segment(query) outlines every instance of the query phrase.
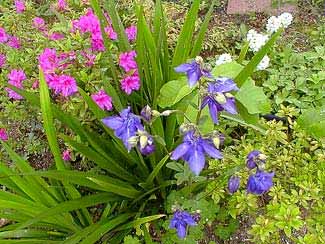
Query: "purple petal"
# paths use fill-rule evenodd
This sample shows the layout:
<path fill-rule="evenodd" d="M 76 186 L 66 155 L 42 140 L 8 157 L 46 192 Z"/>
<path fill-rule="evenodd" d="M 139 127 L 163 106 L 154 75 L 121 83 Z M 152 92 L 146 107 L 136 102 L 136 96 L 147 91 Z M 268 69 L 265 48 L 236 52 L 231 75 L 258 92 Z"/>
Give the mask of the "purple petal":
<path fill-rule="evenodd" d="M 177 160 L 183 156 L 185 154 L 186 154 L 190 147 L 190 144 L 186 143 L 183 143 L 179 145 L 173 152 L 171 158 L 173 160 Z"/>
<path fill-rule="evenodd" d="M 191 70 L 187 72 L 187 75 L 190 88 L 191 87 L 193 87 L 197 82 L 199 80 L 201 76 L 200 70 L 198 69 L 193 69 L 195 70 Z"/>
<path fill-rule="evenodd" d="M 205 158 L 202 150 L 196 149 L 194 149 L 189 156 L 189 158 L 188 163 L 191 170 L 195 175 L 199 175 L 203 168 L 204 168 L 205 164 Z"/>
<path fill-rule="evenodd" d="M 178 66 L 175 68 L 174 67 L 175 72 L 179 73 L 183 73 L 188 72 L 191 68 L 192 70 L 192 65 L 187 63 L 183 64 L 182 64 Z"/>
<path fill-rule="evenodd" d="M 218 159 L 222 159 L 223 157 L 220 151 L 210 144 L 208 143 L 204 143 L 204 145 L 202 145 L 202 146 L 204 150 L 210 157 Z"/>
<path fill-rule="evenodd" d="M 123 120 L 118 116 L 112 116 L 110 117 L 109 117 L 102 119 L 102 122 L 108 127 L 114 130 L 115 130 L 119 128 L 123 125 Z"/>
<path fill-rule="evenodd" d="M 233 114 L 237 114 L 237 110 L 235 102 L 235 99 L 233 98 L 228 98 L 227 100 L 226 98 L 226 103 L 221 105 L 228 113 Z"/>
<path fill-rule="evenodd" d="M 186 235 L 186 225 L 180 224 L 178 224 L 176 228 L 177 228 L 177 234 L 180 239 L 184 239 Z"/>
<path fill-rule="evenodd" d="M 209 105 L 209 109 L 210 115 L 215 124 L 219 124 L 218 117 L 218 108 L 216 104 L 215 103 L 211 103 L 211 102 L 207 105 Z"/>
<path fill-rule="evenodd" d="M 239 89 L 236 84 L 232 79 L 223 77 L 224 78 L 219 78 L 217 79 L 217 83 L 215 85 L 215 92 L 221 92 L 223 93 L 231 91 L 235 91 L 239 90 Z"/>

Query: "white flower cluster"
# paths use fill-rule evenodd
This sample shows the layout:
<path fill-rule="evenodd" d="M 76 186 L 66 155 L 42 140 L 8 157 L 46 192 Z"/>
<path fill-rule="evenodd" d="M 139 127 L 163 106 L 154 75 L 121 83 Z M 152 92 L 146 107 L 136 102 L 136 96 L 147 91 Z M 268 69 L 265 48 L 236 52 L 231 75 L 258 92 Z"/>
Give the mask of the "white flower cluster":
<path fill-rule="evenodd" d="M 277 17 L 275 16 L 271 16 L 268 20 L 266 27 L 268 33 L 272 33 L 276 32 L 279 28 L 283 27 L 286 28 L 292 23 L 293 19 L 293 18 L 292 14 L 286 12 Z"/>
<path fill-rule="evenodd" d="M 270 59 L 266 54 L 258 65 L 257 68 L 257 70 L 264 70 L 269 67 L 270 61 Z"/>
<path fill-rule="evenodd" d="M 225 53 L 221 55 L 220 55 L 216 61 L 216 66 L 220 66 L 219 65 L 232 62 L 232 58 L 230 54 L 229 53 Z"/>
<path fill-rule="evenodd" d="M 260 48 L 264 46 L 268 39 L 268 37 L 269 36 L 258 33 L 253 29 L 252 29 L 248 31 L 247 36 L 247 41 L 249 42 L 249 46 L 252 51 L 257 52 Z"/>

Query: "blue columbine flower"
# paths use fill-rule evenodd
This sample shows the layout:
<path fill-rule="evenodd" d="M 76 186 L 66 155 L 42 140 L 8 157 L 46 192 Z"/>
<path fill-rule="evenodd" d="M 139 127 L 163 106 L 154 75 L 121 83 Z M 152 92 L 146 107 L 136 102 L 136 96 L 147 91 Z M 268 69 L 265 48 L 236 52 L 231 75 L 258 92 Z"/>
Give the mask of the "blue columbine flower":
<path fill-rule="evenodd" d="M 130 151 L 132 147 L 131 143 L 129 143 L 129 139 L 134 136 L 135 136 L 138 131 L 144 131 L 144 127 L 141 123 L 141 121 L 140 117 L 132 113 L 130 107 L 128 107 L 120 112 L 120 116 L 112 116 L 102 119 L 102 122 L 108 127 L 115 131 L 115 136 L 122 140 L 126 148 Z"/>
<path fill-rule="evenodd" d="M 274 176 L 274 172 L 269 173 L 259 170 L 257 170 L 256 174 L 250 175 L 248 179 L 247 186 L 247 190 L 248 192 L 253 194 L 260 195 L 268 191 L 273 186 L 273 182 L 272 181 Z"/>
<path fill-rule="evenodd" d="M 188 212 L 184 211 L 177 210 L 174 214 L 173 218 L 172 218 L 170 223 L 169 228 L 178 230 L 177 231 L 177 234 L 180 239 L 184 239 L 186 235 L 186 230 L 187 226 L 195 226 L 196 224 L 195 220 L 193 218 Z"/>
<path fill-rule="evenodd" d="M 228 189 L 231 194 L 235 193 L 239 188 L 240 184 L 240 178 L 237 176 L 231 176 L 228 182 Z"/>
<path fill-rule="evenodd" d="M 265 163 L 266 157 L 266 156 L 259 151 L 257 150 L 252 150 L 247 156 L 246 165 L 249 169 L 253 169 L 258 166 L 258 163 Z"/>
<path fill-rule="evenodd" d="M 237 86 L 234 81 L 228 78 L 218 78 L 215 83 L 210 82 L 208 85 L 207 94 L 204 98 L 202 102 L 201 109 L 208 105 L 211 117 L 215 124 L 219 124 L 218 117 L 219 112 L 224 111 L 224 110 L 231 114 L 237 114 L 237 111 L 234 96 L 228 92 L 232 91 L 236 91 L 240 89 Z"/>
<path fill-rule="evenodd" d="M 138 135 L 139 134 L 140 134 L 139 136 L 138 147 L 141 153 L 141 154 L 145 155 L 149 155 L 155 151 L 155 146 L 154 141 L 152 136 L 146 132 L 139 131 Z"/>
<path fill-rule="evenodd" d="M 211 158 L 221 159 L 222 155 L 219 150 L 215 148 L 211 139 L 205 139 L 198 135 L 192 130 L 186 133 L 183 139 L 183 143 L 180 144 L 173 152 L 171 158 L 173 160 L 177 160 L 181 158 L 188 163 L 190 168 L 194 174 L 199 175 L 205 165 L 205 154 L 208 154 Z"/>
<path fill-rule="evenodd" d="M 188 78 L 189 86 L 192 87 L 199 81 L 202 76 L 212 79 L 213 78 L 210 72 L 202 68 L 203 64 L 203 61 L 201 57 L 198 57 L 190 63 L 188 63 L 182 64 L 175 68 L 175 71 L 178 73 L 186 73 Z"/>

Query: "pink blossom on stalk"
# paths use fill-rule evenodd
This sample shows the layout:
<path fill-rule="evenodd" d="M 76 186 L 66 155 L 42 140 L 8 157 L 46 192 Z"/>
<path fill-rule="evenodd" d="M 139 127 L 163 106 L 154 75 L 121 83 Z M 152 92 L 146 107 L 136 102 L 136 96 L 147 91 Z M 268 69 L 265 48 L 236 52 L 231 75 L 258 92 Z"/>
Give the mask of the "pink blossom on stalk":
<path fill-rule="evenodd" d="M 10 36 L 8 43 L 7 41 L 7 45 L 15 49 L 19 49 L 21 47 L 20 42 L 18 38 L 14 36 L 12 36 L 11 38 Z"/>
<path fill-rule="evenodd" d="M 57 77 L 57 83 L 55 87 L 55 92 L 56 94 L 60 93 L 64 96 L 67 97 L 72 95 L 78 91 L 77 84 L 74 78 L 70 76 L 66 75 L 61 75 Z"/>
<path fill-rule="evenodd" d="M 0 27 L 0 43 L 6 43 L 8 40 L 8 35 L 5 30 L 5 29 Z"/>
<path fill-rule="evenodd" d="M 124 72 L 128 72 L 132 70 L 137 69 L 137 64 L 135 60 L 133 59 L 136 57 L 136 53 L 135 51 L 131 51 L 129 52 L 121 53 L 119 57 L 119 65 L 126 71 Z"/>
<path fill-rule="evenodd" d="M 139 90 L 140 86 L 140 78 L 137 71 L 136 71 L 130 76 L 128 76 L 124 78 L 121 82 L 121 88 L 125 93 L 129 95 L 131 94 L 133 90 Z"/>
<path fill-rule="evenodd" d="M 136 40 L 137 34 L 137 27 L 133 25 L 131 25 L 131 26 L 125 29 L 125 32 L 127 36 L 129 41 L 133 41 Z"/>
<path fill-rule="evenodd" d="M 6 62 L 6 55 L 2 54 L 0 54 L 0 68 L 3 67 Z"/>
<path fill-rule="evenodd" d="M 8 135 L 5 129 L 4 128 L 0 128 L 0 140 L 7 141 L 8 139 Z"/>
<path fill-rule="evenodd" d="M 59 60 L 57 56 L 56 51 L 55 49 L 45 48 L 42 54 L 40 54 L 38 59 L 39 61 L 40 66 L 44 73 L 53 73 L 58 68 L 59 64 Z"/>
<path fill-rule="evenodd" d="M 116 40 L 117 38 L 117 34 L 114 30 L 112 26 L 107 26 L 106 28 L 105 26 L 105 31 L 108 36 L 111 40 Z"/>
<path fill-rule="evenodd" d="M 64 34 L 56 32 L 54 32 L 48 36 L 49 39 L 54 41 L 59 40 L 65 39 L 63 38 L 65 37 Z"/>
<path fill-rule="evenodd" d="M 82 51 L 81 54 L 86 60 L 85 65 L 88 67 L 90 67 L 94 65 L 96 57 L 96 55 L 90 52 L 84 51 Z"/>
<path fill-rule="evenodd" d="M 43 18 L 38 17 L 34 17 L 36 18 L 33 18 L 33 27 L 41 31 L 44 31 L 46 28 L 46 24 Z"/>
<path fill-rule="evenodd" d="M 105 49 L 104 43 L 102 37 L 101 32 L 96 32 L 92 34 L 91 41 L 92 50 L 95 51 L 104 51 Z"/>
<path fill-rule="evenodd" d="M 17 14 L 18 13 L 22 13 L 24 12 L 26 8 L 25 3 L 23 0 L 15 0 L 15 5 Z"/>
<path fill-rule="evenodd" d="M 65 10 L 67 8 L 67 4 L 65 0 L 58 0 L 57 3 L 57 9 L 61 11 Z"/>
<path fill-rule="evenodd" d="M 100 91 L 92 95 L 91 96 L 92 100 L 103 110 L 111 110 L 112 108 L 112 98 L 107 94 L 106 94 L 104 90 L 100 90 Z"/>
<path fill-rule="evenodd" d="M 8 82 L 9 84 L 21 89 L 23 88 L 22 81 L 26 79 L 26 76 L 23 70 L 19 70 L 13 69 L 8 75 L 9 82 L 8 80 Z M 8 96 L 13 99 L 16 100 L 20 100 L 24 98 L 10 88 L 6 88 L 7 93 L 8 91 Z"/>
<path fill-rule="evenodd" d="M 68 150 L 63 151 L 62 155 L 62 159 L 65 161 L 71 161 L 71 159 L 72 159 L 70 150 L 66 149 Z"/>

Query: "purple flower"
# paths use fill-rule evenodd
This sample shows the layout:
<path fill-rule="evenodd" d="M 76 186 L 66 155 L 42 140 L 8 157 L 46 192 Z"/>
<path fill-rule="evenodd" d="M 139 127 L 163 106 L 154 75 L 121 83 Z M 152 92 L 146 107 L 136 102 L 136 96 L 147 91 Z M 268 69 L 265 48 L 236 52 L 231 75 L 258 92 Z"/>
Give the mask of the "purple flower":
<path fill-rule="evenodd" d="M 239 188 L 240 184 L 240 178 L 237 176 L 231 176 L 228 182 L 228 189 L 231 194 L 235 193 Z"/>
<path fill-rule="evenodd" d="M 203 61 L 201 57 L 197 57 L 196 60 L 195 60 L 190 63 L 188 63 L 182 64 L 175 68 L 175 71 L 178 73 L 186 73 L 188 80 L 190 88 L 191 87 L 195 86 L 198 80 L 199 81 L 202 76 L 212 79 L 213 78 L 211 74 L 209 72 L 202 68 Z"/>
<path fill-rule="evenodd" d="M 0 68 L 3 67 L 6 62 L 6 55 L 0 53 Z"/>
<path fill-rule="evenodd" d="M 138 147 L 141 153 L 142 154 L 147 156 L 148 155 L 152 154 L 155 150 L 155 146 L 154 141 L 152 136 L 145 132 L 145 134 L 140 136 L 139 139 Z"/>
<path fill-rule="evenodd" d="M 15 0 L 15 5 L 17 14 L 18 13 L 23 13 L 25 10 L 26 9 L 25 2 L 21 0 Z"/>
<path fill-rule="evenodd" d="M 257 170 L 256 174 L 250 175 L 248 179 L 247 186 L 247 190 L 248 192 L 253 194 L 260 195 L 268 191 L 273 186 L 273 182 L 272 181 L 274 176 L 274 172 L 269 173 L 259 170 Z"/>
<path fill-rule="evenodd" d="M 34 17 L 36 18 L 33 18 L 33 27 L 41 31 L 44 31 L 46 28 L 46 24 L 43 18 L 38 17 Z"/>
<path fill-rule="evenodd" d="M 257 150 L 252 150 L 247 156 L 246 166 L 250 169 L 253 169 L 258 166 L 258 163 L 265 163 L 266 157 L 266 156 L 259 151 Z"/>
<path fill-rule="evenodd" d="M 131 26 L 125 29 L 125 32 L 129 41 L 133 41 L 136 40 L 137 34 L 137 27 L 133 25 L 131 25 Z"/>
<path fill-rule="evenodd" d="M 8 135 L 5 129 L 4 128 L 0 128 L 0 140 L 7 141 L 8 139 Z"/>
<path fill-rule="evenodd" d="M 0 43 L 6 43 L 8 40 L 8 35 L 5 30 L 5 29 L 0 27 Z"/>
<path fill-rule="evenodd" d="M 111 110 L 113 106 L 112 105 L 112 98 L 103 90 L 101 90 L 96 93 L 91 95 L 92 100 L 103 110 Z"/>
<path fill-rule="evenodd" d="M 201 107 L 201 109 L 208 105 L 211 117 L 215 124 L 219 124 L 218 118 L 218 114 L 222 111 L 226 111 L 231 114 L 237 114 L 237 111 L 234 96 L 229 91 L 235 91 L 239 90 L 237 86 L 234 81 L 228 78 L 218 78 L 216 83 L 208 83 L 207 95 L 204 98 Z"/>
<path fill-rule="evenodd" d="M 71 161 L 71 159 L 72 159 L 70 150 L 65 150 L 62 154 L 62 159 L 65 161 Z"/>
<path fill-rule="evenodd" d="M 140 113 L 142 117 L 145 121 L 150 122 L 152 118 L 152 110 L 149 105 L 147 105 L 144 107 L 143 108 Z"/>
<path fill-rule="evenodd" d="M 188 212 L 184 211 L 177 210 L 174 214 L 173 217 L 170 222 L 169 228 L 178 230 L 177 231 L 177 234 L 180 239 L 184 239 L 186 235 L 186 232 L 187 226 L 194 226 L 197 224 L 193 218 Z"/>
<path fill-rule="evenodd" d="M 129 142 L 129 138 L 136 136 L 137 130 L 144 131 L 143 124 L 142 126 L 140 117 L 132 113 L 130 107 L 128 107 L 120 112 L 120 116 L 111 116 L 103 119 L 102 122 L 108 127 L 115 131 L 115 136 L 122 140 L 126 148 L 130 151 L 133 145 Z"/>
<path fill-rule="evenodd" d="M 19 49 L 21 46 L 20 42 L 18 38 L 14 36 L 10 37 L 9 38 L 9 39 L 7 43 L 7 45 L 15 49 Z"/>
<path fill-rule="evenodd" d="M 197 135 L 193 130 L 186 133 L 183 139 L 183 143 L 180 144 L 173 152 L 171 158 L 173 160 L 177 160 L 181 158 L 188 163 L 190 168 L 194 174 L 199 175 L 205 165 L 205 154 L 208 154 L 211 158 L 221 159 L 222 155 L 219 150 L 215 148 L 211 139 L 205 139 L 201 137 L 203 136 Z"/>

